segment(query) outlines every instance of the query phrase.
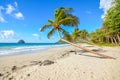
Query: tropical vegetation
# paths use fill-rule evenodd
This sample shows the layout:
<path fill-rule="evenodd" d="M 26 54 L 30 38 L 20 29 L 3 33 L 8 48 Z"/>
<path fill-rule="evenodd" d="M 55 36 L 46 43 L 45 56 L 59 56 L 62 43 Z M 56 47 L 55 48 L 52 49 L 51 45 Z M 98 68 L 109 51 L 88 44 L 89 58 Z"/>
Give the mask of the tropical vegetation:
<path fill-rule="evenodd" d="M 92 32 L 90 35 L 91 37 L 91 41 L 95 43 L 101 44 L 105 44 L 108 43 L 106 44 L 120 45 L 120 0 L 114 0 L 114 1 L 111 8 L 109 9 L 105 15 L 102 27 L 101 28 L 96 30 L 96 32 Z"/>

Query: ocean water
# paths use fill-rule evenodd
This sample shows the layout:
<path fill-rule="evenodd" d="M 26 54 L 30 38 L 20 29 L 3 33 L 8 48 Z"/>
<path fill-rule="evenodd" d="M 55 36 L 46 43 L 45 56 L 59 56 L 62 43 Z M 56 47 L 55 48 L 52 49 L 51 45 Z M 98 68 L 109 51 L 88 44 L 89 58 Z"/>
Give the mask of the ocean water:
<path fill-rule="evenodd" d="M 16 55 L 17 54 L 24 54 L 37 52 L 46 50 L 50 48 L 55 47 L 65 46 L 68 44 L 64 44 L 50 43 L 27 43 L 23 44 L 13 43 L 0 43 L 0 56 Z"/>

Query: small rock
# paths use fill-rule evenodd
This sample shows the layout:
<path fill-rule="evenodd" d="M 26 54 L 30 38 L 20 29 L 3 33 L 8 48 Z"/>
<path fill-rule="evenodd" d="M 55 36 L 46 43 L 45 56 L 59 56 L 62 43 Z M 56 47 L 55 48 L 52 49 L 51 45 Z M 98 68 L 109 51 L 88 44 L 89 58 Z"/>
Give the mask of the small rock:
<path fill-rule="evenodd" d="M 33 63 L 29 65 L 36 65 L 40 64 L 40 66 L 42 62 L 40 61 L 34 61 L 30 62 Z"/>
<path fill-rule="evenodd" d="M 77 52 L 73 50 L 69 51 L 70 52 L 75 52 L 73 53 L 77 54 Z"/>
<path fill-rule="evenodd" d="M 0 72 L 0 77 L 3 76 L 2 72 L 1 74 Z"/>
<path fill-rule="evenodd" d="M 13 76 L 9 78 L 9 80 L 13 80 Z"/>
<path fill-rule="evenodd" d="M 14 66 L 12 67 L 12 71 L 16 70 L 17 68 L 18 67 Z"/>
<path fill-rule="evenodd" d="M 9 72 L 5 72 L 8 74 L 9 74 Z"/>
<path fill-rule="evenodd" d="M 9 78 L 9 80 L 12 80 L 14 78 Z"/>
<path fill-rule="evenodd" d="M 30 74 L 27 74 L 27 76 L 30 76 Z"/>
<path fill-rule="evenodd" d="M 27 65 L 23 65 L 22 68 L 27 67 Z"/>
<path fill-rule="evenodd" d="M 76 52 L 74 50 L 70 50 L 69 52 Z"/>
<path fill-rule="evenodd" d="M 50 78 L 47 79 L 50 80 Z"/>
<path fill-rule="evenodd" d="M 40 65 L 44 65 L 43 66 L 54 64 L 54 62 L 49 60 L 47 60 L 43 61 Z"/>

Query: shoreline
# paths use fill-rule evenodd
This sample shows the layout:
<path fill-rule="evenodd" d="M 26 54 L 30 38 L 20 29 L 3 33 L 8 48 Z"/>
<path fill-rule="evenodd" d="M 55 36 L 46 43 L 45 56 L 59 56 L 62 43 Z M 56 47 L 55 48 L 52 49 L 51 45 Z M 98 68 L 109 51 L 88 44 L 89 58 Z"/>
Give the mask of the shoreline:
<path fill-rule="evenodd" d="M 18 47 L 13 47 L 12 49 L 15 49 L 15 52 L 13 52 L 13 50 L 11 50 L 11 52 L 3 55 L 0 54 L 0 59 L 1 57 L 6 57 L 6 56 L 22 55 L 22 54 L 32 54 L 32 53 L 39 53 L 43 51 L 50 49 L 50 48 L 56 48 L 56 47 L 64 47 L 64 46 L 68 46 L 68 44 L 56 44 L 51 46 L 50 45 L 40 45 L 40 46 L 18 46 Z M 19 51 L 19 49 L 21 50 L 20 48 L 24 48 L 25 47 L 25 49 L 26 49 L 27 47 L 31 47 L 32 48 L 33 47 L 33 49 L 37 48 L 36 50 L 31 50 L 30 48 L 29 50 L 24 50 L 24 51 L 22 50 L 22 51 Z M 36 47 L 34 48 L 34 47 Z M 17 43 L 16 43 L 17 44 Z M 19 48 L 19 49 L 18 48 Z M 6 50 L 7 50 L 7 49 Z"/>
<path fill-rule="evenodd" d="M 4 57 L 0 58 L 0 79 L 3 80 L 7 80 L 11 78 L 14 80 L 31 80 L 35 79 L 40 80 L 81 80 L 102 80 L 100 79 L 109 80 L 119 80 L 120 72 L 120 67 L 119 69 L 120 63 L 120 51 L 119 49 L 120 47 L 99 47 L 91 45 L 83 44 L 81 45 L 84 46 L 90 49 L 93 49 L 97 51 L 98 52 L 118 58 L 116 60 L 110 59 L 105 59 L 95 55 L 90 54 L 90 53 L 80 49 L 74 47 L 70 45 L 69 46 L 65 46 L 53 48 L 48 49 L 48 50 L 36 53 L 28 54 L 17 55 Z M 6 76 L 7 75 L 9 76 Z"/>

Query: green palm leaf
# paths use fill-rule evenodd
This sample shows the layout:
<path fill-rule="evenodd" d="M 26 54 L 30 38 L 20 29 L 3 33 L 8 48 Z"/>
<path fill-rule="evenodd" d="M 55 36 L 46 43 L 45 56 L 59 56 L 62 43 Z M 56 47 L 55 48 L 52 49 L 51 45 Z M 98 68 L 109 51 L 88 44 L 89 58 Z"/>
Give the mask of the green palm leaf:
<path fill-rule="evenodd" d="M 52 25 L 54 22 L 54 21 L 50 19 L 47 21 L 50 22 Z"/>
<path fill-rule="evenodd" d="M 65 30 L 61 28 L 60 29 L 61 31 L 64 36 L 63 38 L 69 41 L 72 41 L 71 35 Z"/>
<path fill-rule="evenodd" d="M 77 27 L 79 23 L 79 21 L 77 17 L 75 16 L 69 15 L 71 16 L 69 16 L 65 18 L 60 20 L 59 23 L 65 26 L 76 26 Z"/>
<path fill-rule="evenodd" d="M 70 13 L 74 10 L 71 8 L 66 8 L 62 7 L 56 10 L 55 11 L 55 17 L 56 21 L 58 21 L 66 17 L 66 14 Z"/>
<path fill-rule="evenodd" d="M 52 27 L 52 24 L 47 24 L 43 26 L 40 30 L 41 31 L 43 31 L 48 28 Z"/>
<path fill-rule="evenodd" d="M 49 38 L 54 34 L 55 30 L 54 28 L 48 33 L 47 37 Z"/>

